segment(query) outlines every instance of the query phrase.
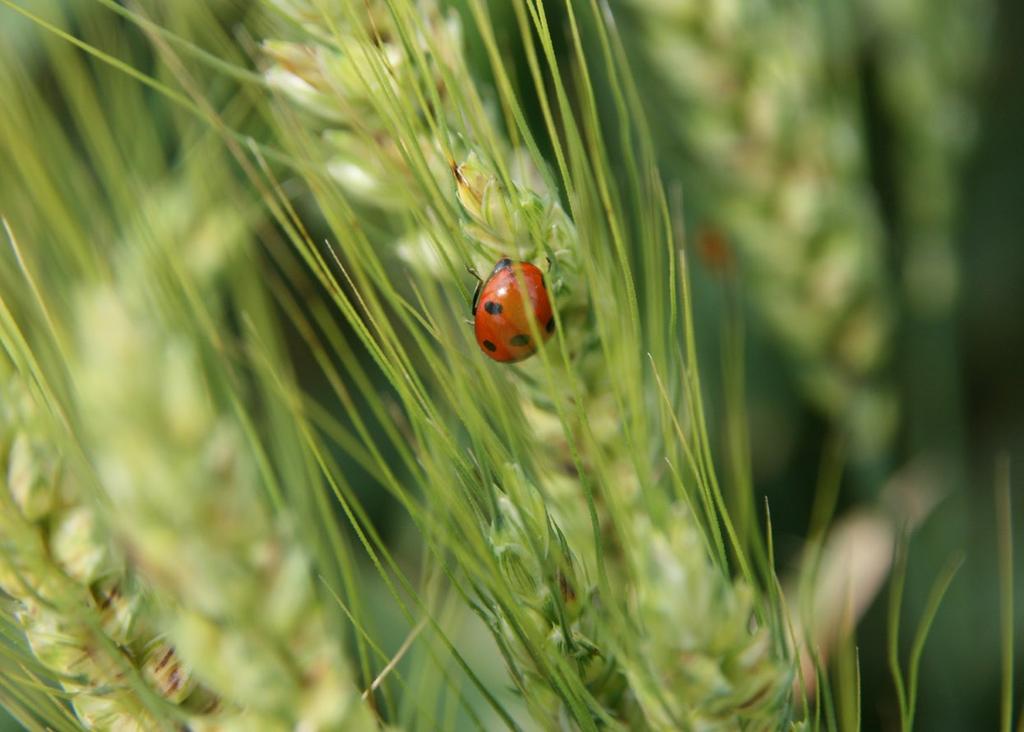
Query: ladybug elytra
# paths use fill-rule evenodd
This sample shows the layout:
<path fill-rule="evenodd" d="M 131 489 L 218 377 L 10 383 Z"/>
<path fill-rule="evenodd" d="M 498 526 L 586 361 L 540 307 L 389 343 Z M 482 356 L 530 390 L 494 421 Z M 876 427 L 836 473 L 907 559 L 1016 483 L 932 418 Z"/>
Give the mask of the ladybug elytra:
<path fill-rule="evenodd" d="M 543 274 L 536 266 L 528 262 L 515 263 L 507 257 L 501 257 L 486 281 L 480 280 L 473 297 L 472 308 L 476 341 L 483 352 L 496 361 L 509 363 L 523 360 L 535 353 L 538 345 L 531 333 L 527 308 L 531 310 L 543 343 L 554 333 L 555 322 Z M 526 286 L 525 297 L 520 288 L 520 281 Z"/>

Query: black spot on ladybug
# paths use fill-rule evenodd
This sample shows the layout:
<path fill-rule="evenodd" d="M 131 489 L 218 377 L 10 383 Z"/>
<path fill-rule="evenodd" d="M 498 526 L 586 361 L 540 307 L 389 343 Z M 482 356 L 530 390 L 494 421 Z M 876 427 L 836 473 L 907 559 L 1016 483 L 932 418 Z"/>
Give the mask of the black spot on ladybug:
<path fill-rule="evenodd" d="M 484 308 L 486 312 L 492 315 L 496 315 L 501 313 L 503 309 L 502 304 L 492 301 L 486 301 L 484 304 Z"/>
<path fill-rule="evenodd" d="M 482 344 L 488 351 L 492 352 L 496 351 L 496 345 L 491 341 L 484 339 Z"/>
<path fill-rule="evenodd" d="M 491 274 L 491 276 L 497 273 L 503 269 L 511 267 L 513 263 L 511 259 L 506 257 L 499 260 L 496 264 Z"/>
<path fill-rule="evenodd" d="M 525 334 L 518 334 L 509 339 L 509 344 L 516 347 L 528 345 L 529 341 L 529 336 Z"/>
<path fill-rule="evenodd" d="M 552 333 L 555 329 L 555 320 L 552 315 L 547 322 L 545 328 L 548 333 Z"/>

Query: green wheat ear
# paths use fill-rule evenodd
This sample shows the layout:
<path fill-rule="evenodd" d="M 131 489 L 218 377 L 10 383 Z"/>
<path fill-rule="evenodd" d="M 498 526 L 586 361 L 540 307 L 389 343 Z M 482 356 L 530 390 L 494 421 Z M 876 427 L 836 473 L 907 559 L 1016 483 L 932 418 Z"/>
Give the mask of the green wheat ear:
<path fill-rule="evenodd" d="M 678 337 L 674 247 L 648 144 L 627 152 L 635 169 L 615 184 L 583 64 L 576 82 L 582 108 L 572 109 L 540 3 L 518 2 L 512 6 L 544 109 L 558 176 L 543 162 L 494 46 L 487 7 L 471 1 L 461 23 L 440 15 L 432 3 L 377 2 L 326 12 L 315 3 L 282 5 L 292 24 L 281 28 L 293 41 L 266 40 L 267 78 L 281 93 L 276 106 L 285 139 L 337 240 L 337 267 L 319 259 L 317 248 L 297 235 L 295 241 L 382 367 L 402 401 L 417 442 L 412 476 L 422 486 L 428 512 L 445 520 L 440 531 L 420 517 L 439 557 L 449 557 L 500 648 L 516 685 L 537 722 L 548 727 L 567 717 L 581 728 L 727 728 L 739 719 L 769 729 L 788 723 L 791 673 L 781 644 L 779 620 L 757 595 L 750 567 L 741 555 L 745 580 L 730 579 L 726 554 L 742 550 L 731 527 L 719 534 L 722 503 L 703 438 L 697 382 L 688 380 L 679 350 L 665 345 Z M 558 317 L 557 338 L 535 358 L 509 371 L 495 369 L 478 355 L 457 321 L 465 302 L 452 280 L 479 255 L 551 256 L 558 274 L 551 290 Z M 462 56 L 457 29 L 478 34 L 487 46 L 500 95 L 496 109 L 484 105 Z M 627 86 L 610 37 L 598 33 L 607 53 L 593 63 Z M 378 209 L 390 212 L 386 227 L 357 232 L 347 223 Z M 371 168 L 407 185 L 392 197 L 367 170 Z M 634 266 L 645 275 L 651 293 L 637 294 Z M 465 433 L 464 441 L 436 429 L 439 422 Z M 343 296 L 338 267 L 357 294 Z M 392 486 L 403 502 L 413 501 L 408 486 Z M 636 125 L 620 96 L 618 113 Z M 679 426 L 682 411 L 697 434 Z M 572 51 L 582 54 L 582 39 L 576 35 Z M 413 280 L 415 297 L 400 283 Z"/>

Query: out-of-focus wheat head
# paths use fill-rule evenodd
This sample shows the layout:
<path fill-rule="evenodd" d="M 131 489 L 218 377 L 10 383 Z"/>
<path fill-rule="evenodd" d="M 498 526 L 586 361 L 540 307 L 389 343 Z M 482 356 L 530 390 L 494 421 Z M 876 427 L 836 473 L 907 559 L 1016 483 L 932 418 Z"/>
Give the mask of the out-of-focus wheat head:
<path fill-rule="evenodd" d="M 891 290 L 884 267 L 884 238 L 877 203 L 870 187 L 864 137 L 854 83 L 844 55 L 853 42 L 846 7 L 831 19 L 823 7 L 796 3 L 766 5 L 732 2 L 629 0 L 627 40 L 641 53 L 641 62 L 673 100 L 657 124 L 677 177 L 681 178 L 695 236 L 719 236 L 739 253 L 740 275 L 756 312 L 793 358 L 810 399 L 852 431 L 857 450 L 875 454 L 887 444 L 894 427 L 895 403 L 878 374 L 886 359 L 892 327 Z"/>
<path fill-rule="evenodd" d="M 862 45 L 874 56 L 881 103 L 894 136 L 891 154 L 897 212 L 892 237 L 901 257 L 903 296 L 912 317 L 926 319 L 948 316 L 959 292 L 959 275 L 955 245 L 955 229 L 959 195 L 958 176 L 975 136 L 977 123 L 974 96 L 985 59 L 995 6 L 991 0 L 951 0 L 940 2 L 912 0 L 891 3 L 863 0 L 857 5 L 863 33 Z"/>
<path fill-rule="evenodd" d="M 371 724 L 348 671 L 339 639 L 328 631 L 314 586 L 309 558 L 284 514 L 274 518 L 268 510 L 267 474 L 258 470 L 254 446 L 237 411 L 238 385 L 209 380 L 230 378 L 223 369 L 205 370 L 202 348 L 223 346 L 217 333 L 203 333 L 203 315 L 181 322 L 170 308 L 193 287 L 200 298 L 222 270 L 209 262 L 226 264 L 245 241 L 214 207 L 208 216 L 193 217 L 188 231 L 162 230 L 155 215 L 144 220 L 156 246 L 122 244 L 114 284 L 92 287 L 81 294 L 77 322 L 79 357 L 74 372 L 84 436 L 108 502 L 107 519 L 118 544 L 152 588 L 162 623 L 179 654 L 197 676 L 221 697 L 227 711 L 196 723 L 245 729 L 365 727 Z M 151 286 L 161 280 L 169 251 L 183 241 L 202 248 L 207 257 L 190 257 L 192 271 L 183 273 L 183 291 L 155 298 Z"/>
<path fill-rule="evenodd" d="M 80 720 L 94 728 L 150 729 L 168 710 L 154 717 L 126 676 L 133 672 L 151 686 L 149 694 L 179 705 L 179 713 L 196 729 L 366 728 L 371 723 L 350 677 L 339 639 L 327 628 L 314 586 L 308 557 L 285 518 L 271 518 L 252 450 L 235 412 L 217 402 L 237 386 L 211 391 L 201 356 L 202 323 L 174 311 L 174 298 L 184 294 L 166 280 L 169 246 L 202 247 L 204 255 L 191 258 L 191 271 L 179 273 L 190 286 L 207 290 L 242 242 L 236 218 L 198 213 L 192 204 L 170 216 L 147 215 L 116 250 L 114 281 L 83 287 L 77 298 L 75 359 L 71 369 L 78 436 L 94 476 L 83 461 L 64 463 L 54 445 L 61 443 L 58 429 L 43 430 L 28 391 L 10 377 L 5 446 L 6 484 L 4 590 L 21 603 L 17 613 L 35 655 L 53 671 L 67 675 Z"/>
<path fill-rule="evenodd" d="M 143 730 L 155 723 L 145 702 L 132 687 L 145 678 L 155 692 L 176 703 L 196 689 L 194 680 L 145 617 L 143 593 L 108 546 L 93 506 L 53 442 L 46 415 L 6 358 L 0 360 L 0 382 L 4 391 L 0 411 L 0 466 L 3 476 L 0 518 L 0 589 L 11 598 L 11 617 L 25 636 L 29 648 L 44 667 L 61 678 L 61 687 L 68 693 L 80 720 L 89 727 Z M 153 657 L 163 659 L 159 672 L 152 664 Z"/>
<path fill-rule="evenodd" d="M 15 602 L 1 610 L 23 630 L 30 651 L 46 670 L 33 678 L 58 681 L 68 693 L 79 724 L 98 729 L 153 729 L 175 723 L 208 730 L 368 729 L 374 724 L 349 671 L 339 630 L 329 625 L 315 585 L 309 547 L 297 534 L 291 511 L 270 495 L 276 471 L 253 426 L 251 382 L 240 379 L 227 310 L 235 288 L 256 275 L 251 224 L 261 216 L 252 194 L 236 186 L 219 141 L 204 128 L 181 122 L 189 153 L 167 163 L 154 131 L 168 111 L 131 86 L 121 88 L 102 65 L 77 77 L 113 86 L 112 112 L 70 117 L 68 123 L 86 144 L 70 145 L 53 106 L 79 103 L 84 110 L 97 98 L 96 87 L 84 82 L 56 103 L 38 94 L 21 64 L 5 62 L 0 78 L 9 96 L 0 120 L 5 131 L 0 156 L 19 177 L 4 180 L 3 305 L 3 486 L 3 589 Z M 144 120 L 149 125 L 132 138 L 134 158 L 105 143 Z M 62 72 L 73 75 L 88 63 L 58 44 L 53 52 Z M 33 120 L 52 145 L 26 145 Z"/>

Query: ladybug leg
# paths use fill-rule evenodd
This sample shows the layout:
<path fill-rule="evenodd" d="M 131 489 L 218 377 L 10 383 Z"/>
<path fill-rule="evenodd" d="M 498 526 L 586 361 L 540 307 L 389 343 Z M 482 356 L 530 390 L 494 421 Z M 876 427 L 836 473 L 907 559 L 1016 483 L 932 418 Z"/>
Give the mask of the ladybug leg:
<path fill-rule="evenodd" d="M 466 268 L 469 274 L 471 274 L 477 281 L 477 283 L 472 297 L 471 310 L 471 315 L 475 316 L 476 309 L 480 293 L 484 283 L 476 270 L 467 264 Z M 472 325 L 471 320 L 470 323 Z"/>
<path fill-rule="evenodd" d="M 552 282 L 556 279 L 556 274 L 554 270 L 556 263 L 550 255 L 546 255 L 545 258 L 547 265 L 547 269 L 545 274 L 542 274 L 542 283 L 546 291 L 547 288 L 547 283 L 545 282 L 549 277 Z"/>
<path fill-rule="evenodd" d="M 557 276 L 555 269 L 558 265 L 557 261 L 550 256 L 551 255 L 546 255 L 545 258 L 547 265 L 547 274 L 554 280 Z"/>

